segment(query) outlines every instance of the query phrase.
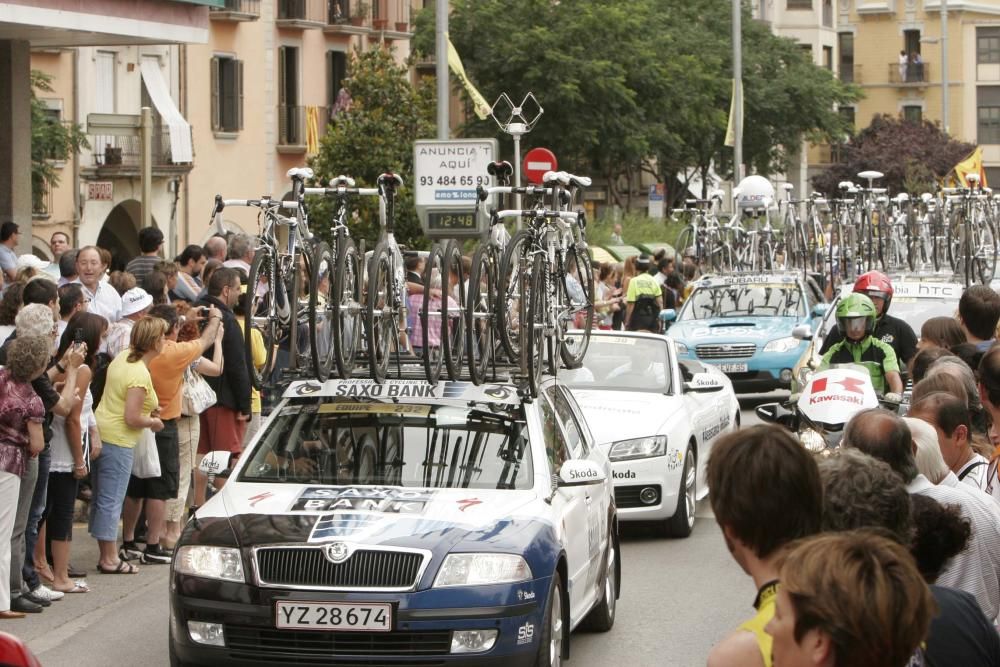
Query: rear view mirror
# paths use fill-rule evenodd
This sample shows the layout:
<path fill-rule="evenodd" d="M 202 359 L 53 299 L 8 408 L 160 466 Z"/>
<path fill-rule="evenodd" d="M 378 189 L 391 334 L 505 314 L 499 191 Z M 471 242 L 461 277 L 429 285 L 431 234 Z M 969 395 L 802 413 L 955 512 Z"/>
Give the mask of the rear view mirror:
<path fill-rule="evenodd" d="M 800 324 L 793 328 L 791 333 L 792 337 L 798 340 L 811 340 L 813 336 L 812 330 L 810 324 Z"/>
<path fill-rule="evenodd" d="M 695 373 L 692 377 L 690 381 L 684 383 L 684 392 L 710 392 L 719 391 L 726 387 L 723 380 L 711 373 Z"/>
<path fill-rule="evenodd" d="M 675 309 L 662 309 L 659 314 L 659 319 L 663 322 L 673 322 L 676 318 L 677 313 Z"/>
<path fill-rule="evenodd" d="M 216 475 L 228 468 L 231 456 L 231 452 L 227 451 L 212 451 L 205 455 L 199 464 L 199 471 L 207 475 Z"/>
<path fill-rule="evenodd" d="M 817 303 L 812 309 L 811 313 L 813 317 L 821 317 L 827 313 L 829 308 L 829 304 L 825 303 Z"/>
<path fill-rule="evenodd" d="M 780 403 L 773 402 L 762 404 L 756 407 L 755 412 L 758 418 L 767 423 L 778 424 L 795 432 L 797 423 L 797 417 L 796 413 L 786 408 Z"/>
<path fill-rule="evenodd" d="M 559 487 L 575 486 L 595 484 L 603 482 L 607 479 L 605 472 L 598 464 L 590 460 L 578 459 L 571 459 L 566 461 L 561 465 L 559 473 Z"/>

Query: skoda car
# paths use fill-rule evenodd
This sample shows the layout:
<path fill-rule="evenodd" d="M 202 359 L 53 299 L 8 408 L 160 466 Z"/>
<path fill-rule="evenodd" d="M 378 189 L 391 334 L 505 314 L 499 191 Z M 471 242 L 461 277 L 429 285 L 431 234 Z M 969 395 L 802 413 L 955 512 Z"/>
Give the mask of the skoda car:
<path fill-rule="evenodd" d="M 678 313 L 671 310 L 664 311 L 662 317 L 670 323 L 668 334 L 675 341 L 680 359 L 698 360 L 716 366 L 730 378 L 737 392 L 757 392 L 789 388 L 793 377 L 793 367 L 808 345 L 791 334 L 797 325 L 817 324 L 828 308 L 821 291 L 811 278 L 805 279 L 799 274 L 764 274 L 706 278 L 696 282 L 693 291 Z"/>
<path fill-rule="evenodd" d="M 667 536 L 688 537 L 694 528 L 696 502 L 708 494 L 705 473 L 709 452 L 720 435 L 738 427 L 740 411 L 730 380 L 718 369 L 695 360 L 678 361 L 671 339 L 664 336 L 637 332 L 593 331 L 582 368 L 561 372 L 559 379 L 571 388 L 599 445 L 611 461 L 616 503 L 621 521 L 656 521 Z"/>
<path fill-rule="evenodd" d="M 594 441 L 572 394 L 552 379 L 543 381 L 537 398 L 526 399 L 515 385 L 420 381 L 353 379 L 295 383 L 234 467 L 223 489 L 195 513 L 177 545 L 171 570 L 169 639 L 172 665 L 553 665 L 568 656 L 570 632 L 579 625 L 606 632 L 614 623 L 620 576 L 618 526 L 608 459 Z"/>

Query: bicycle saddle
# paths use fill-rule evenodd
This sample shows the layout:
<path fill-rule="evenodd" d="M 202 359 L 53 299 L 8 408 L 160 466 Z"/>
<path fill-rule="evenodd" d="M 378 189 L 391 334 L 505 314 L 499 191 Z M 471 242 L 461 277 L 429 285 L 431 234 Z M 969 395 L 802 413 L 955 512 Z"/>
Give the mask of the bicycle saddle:
<path fill-rule="evenodd" d="M 880 172 L 872 170 L 867 170 L 858 173 L 857 175 L 860 179 L 869 180 L 874 180 L 883 178 L 884 174 Z"/>
<path fill-rule="evenodd" d="M 383 185 L 391 183 L 393 187 L 403 187 L 403 181 L 400 176 L 394 173 L 388 172 L 382 174 L 378 177 L 377 182 L 379 185 Z"/>
<path fill-rule="evenodd" d="M 920 197 L 922 201 L 926 204 L 934 199 L 934 197 L 931 193 L 923 192 Z"/>
<path fill-rule="evenodd" d="M 965 176 L 967 181 L 972 184 L 976 184 L 980 182 L 980 176 L 974 173 L 970 173 Z"/>
<path fill-rule="evenodd" d="M 898 203 L 908 202 L 910 198 L 907 193 L 900 193 L 892 200 Z"/>
<path fill-rule="evenodd" d="M 344 175 L 340 175 L 329 180 L 329 186 L 334 188 L 339 187 L 355 187 L 356 184 L 353 178 Z"/>
<path fill-rule="evenodd" d="M 850 181 L 841 181 L 838 185 L 838 189 L 845 190 L 854 188 L 854 184 Z"/>
<path fill-rule="evenodd" d="M 306 167 L 295 167 L 290 169 L 286 173 L 286 177 L 293 179 L 299 178 L 306 179 L 312 179 L 314 175 L 313 169 Z"/>
<path fill-rule="evenodd" d="M 790 183 L 783 183 L 781 187 L 783 187 L 781 188 L 787 192 L 793 191 L 792 190 L 794 189 L 794 185 Z"/>
<path fill-rule="evenodd" d="M 513 167 L 509 161 L 496 161 L 490 163 L 487 167 L 487 173 L 492 176 L 505 177 L 513 175 Z"/>

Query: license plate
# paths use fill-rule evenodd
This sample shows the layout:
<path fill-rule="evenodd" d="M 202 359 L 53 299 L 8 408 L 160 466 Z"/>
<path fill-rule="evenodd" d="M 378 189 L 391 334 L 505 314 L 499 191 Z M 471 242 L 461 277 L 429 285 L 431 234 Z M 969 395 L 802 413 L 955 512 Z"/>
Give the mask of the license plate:
<path fill-rule="evenodd" d="M 748 363 L 724 363 L 722 364 L 717 364 L 720 370 L 725 373 L 742 373 L 748 371 Z"/>
<path fill-rule="evenodd" d="M 293 629 L 388 632 L 392 630 L 392 606 L 388 603 L 349 603 L 327 602 L 289 602 L 277 601 L 276 606 L 276 627 L 280 629 Z"/>

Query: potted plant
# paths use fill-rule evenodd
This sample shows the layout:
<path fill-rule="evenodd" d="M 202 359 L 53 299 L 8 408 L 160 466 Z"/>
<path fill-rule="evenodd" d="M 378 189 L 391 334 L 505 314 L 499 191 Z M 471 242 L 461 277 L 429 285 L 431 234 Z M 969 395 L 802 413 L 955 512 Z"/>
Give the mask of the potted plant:
<path fill-rule="evenodd" d="M 396 21 L 395 26 L 396 32 L 408 32 L 409 28 L 409 23 L 406 21 Z"/>
<path fill-rule="evenodd" d="M 363 0 L 359 0 L 355 4 L 351 16 L 351 21 L 352 25 L 359 26 L 364 25 L 370 14 L 370 5 Z"/>

